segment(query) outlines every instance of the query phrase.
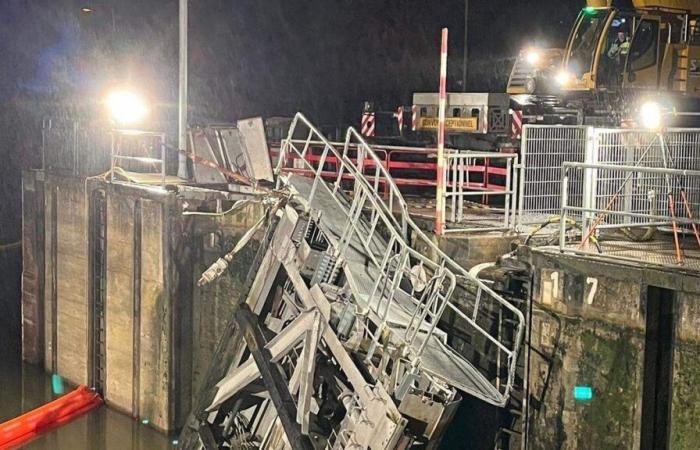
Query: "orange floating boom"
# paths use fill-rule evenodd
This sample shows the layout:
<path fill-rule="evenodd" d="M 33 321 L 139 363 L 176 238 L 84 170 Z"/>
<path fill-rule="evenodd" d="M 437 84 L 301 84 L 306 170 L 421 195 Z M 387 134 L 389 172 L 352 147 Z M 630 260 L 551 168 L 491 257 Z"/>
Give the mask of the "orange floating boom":
<path fill-rule="evenodd" d="M 0 424 L 0 450 L 15 448 L 30 441 L 42 434 L 66 424 L 87 412 L 101 405 L 103 401 L 99 395 L 82 384 L 73 391 L 51 402 L 41 406 L 20 416 Z"/>

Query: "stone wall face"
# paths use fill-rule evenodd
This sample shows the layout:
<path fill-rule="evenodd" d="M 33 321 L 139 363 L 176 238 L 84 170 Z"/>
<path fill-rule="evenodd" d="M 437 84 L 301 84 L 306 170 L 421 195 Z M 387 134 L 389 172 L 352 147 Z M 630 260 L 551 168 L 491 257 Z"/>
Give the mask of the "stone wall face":
<path fill-rule="evenodd" d="M 695 449 L 700 441 L 697 419 L 700 415 L 700 396 L 697 392 L 700 374 L 700 295 L 696 292 L 692 274 L 684 275 L 684 281 L 676 271 L 663 274 L 612 264 L 561 257 L 534 257 L 533 310 L 531 334 L 529 428 L 528 436 L 529 448 L 538 449 L 558 448 L 593 449 L 604 448 L 637 449 L 640 445 L 646 323 L 646 292 L 649 285 L 677 289 L 675 319 L 676 329 L 673 374 L 673 392 L 671 410 L 671 449 Z M 589 401 L 578 401 L 573 398 L 574 386 L 589 386 L 593 388 L 593 398 Z"/>

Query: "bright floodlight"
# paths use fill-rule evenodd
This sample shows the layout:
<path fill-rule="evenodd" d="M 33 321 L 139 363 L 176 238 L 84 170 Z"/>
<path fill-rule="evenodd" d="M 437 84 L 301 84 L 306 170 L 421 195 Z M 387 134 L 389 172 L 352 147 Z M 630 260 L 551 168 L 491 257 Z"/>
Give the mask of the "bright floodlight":
<path fill-rule="evenodd" d="M 541 52 L 537 49 L 528 49 L 525 56 L 527 63 L 533 66 L 539 63 L 541 56 Z"/>
<path fill-rule="evenodd" d="M 640 109 L 640 120 L 643 127 L 650 129 L 657 129 L 661 127 L 662 121 L 662 113 L 660 105 L 657 102 L 650 101 L 643 104 Z"/>
<path fill-rule="evenodd" d="M 107 97 L 107 103 L 111 116 L 118 124 L 123 126 L 134 125 L 144 120 L 148 114 L 149 110 L 148 105 L 144 98 L 133 92 L 122 90 L 118 90 L 110 93 Z"/>
<path fill-rule="evenodd" d="M 557 83 L 561 86 L 565 86 L 568 84 L 572 77 L 571 73 L 565 70 L 561 70 L 556 74 L 555 78 Z"/>

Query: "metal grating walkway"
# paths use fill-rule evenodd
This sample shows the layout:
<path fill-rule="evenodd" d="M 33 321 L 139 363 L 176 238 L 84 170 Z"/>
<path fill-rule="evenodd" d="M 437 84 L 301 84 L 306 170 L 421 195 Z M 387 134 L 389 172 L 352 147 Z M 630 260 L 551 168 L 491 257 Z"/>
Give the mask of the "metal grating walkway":
<path fill-rule="evenodd" d="M 457 388 L 492 403 L 498 404 L 502 402 L 502 395 L 485 377 L 464 358 L 444 343 L 444 334 L 434 333 L 429 335 L 429 340 L 421 356 L 422 368 Z M 367 299 L 370 295 L 375 281 L 380 275 L 368 262 L 368 258 L 363 250 L 363 244 L 353 237 L 345 254 L 345 267 L 347 276 L 355 298 L 363 308 L 368 308 Z M 330 191 L 327 187 L 316 191 L 310 206 L 321 212 L 319 224 L 325 234 L 333 241 L 331 245 L 337 246 L 345 225 L 345 215 L 337 209 L 336 201 L 331 195 Z M 396 335 L 405 330 L 411 318 L 410 300 L 395 294 L 393 302 L 387 302 L 390 306 L 387 323 Z M 294 174 L 288 178 L 290 185 L 294 187 L 302 197 L 308 198 L 314 180 Z M 387 243 L 376 234 L 373 234 L 372 245 L 380 252 L 387 252 Z M 418 334 L 416 347 L 420 347 L 428 333 L 424 332 Z M 369 229 L 367 223 L 362 224 Z"/>

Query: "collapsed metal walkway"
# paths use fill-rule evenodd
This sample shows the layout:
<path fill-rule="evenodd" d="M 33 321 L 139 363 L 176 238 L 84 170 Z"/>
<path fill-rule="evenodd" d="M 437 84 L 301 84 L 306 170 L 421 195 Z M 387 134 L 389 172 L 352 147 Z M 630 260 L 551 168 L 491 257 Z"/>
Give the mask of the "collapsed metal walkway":
<path fill-rule="evenodd" d="M 269 211 L 267 231 L 253 269 L 256 275 L 221 345 L 204 391 L 182 439 L 185 448 L 214 448 L 221 443 L 242 439 L 258 448 L 408 448 L 415 442 L 435 449 L 459 402 L 461 392 L 498 406 L 505 406 L 511 392 L 524 325 L 523 313 L 448 257 L 412 222 L 404 199 L 372 149 L 353 128 L 348 130 L 343 147 L 331 144 L 302 114 L 297 115 L 281 148 L 276 174 L 280 201 Z M 307 161 L 311 141 L 325 144 L 317 166 Z M 456 340 L 451 332 L 458 328 L 463 338 Z M 426 424 L 424 428 L 412 426 L 416 421 Z M 429 248 L 426 255 L 414 248 Z"/>
<path fill-rule="evenodd" d="M 310 208 L 320 213 L 319 226 L 338 252 L 355 299 L 362 308 L 368 308 L 373 322 L 380 328 L 386 327 L 411 350 L 411 355 L 421 368 L 463 391 L 496 405 L 505 405 L 511 386 L 519 337 L 509 349 L 479 324 L 480 316 L 504 308 L 516 317 L 516 335 L 521 336 L 524 319 L 520 311 L 445 255 L 412 220 L 402 195 L 372 149 L 354 129 L 349 129 L 342 152 L 325 139 L 303 115 L 298 113 L 290 129 L 290 138 L 283 143 L 278 169 L 279 174 L 285 173 L 285 159 L 294 154 L 304 161 L 308 148 L 303 145 L 310 140 L 323 140 L 325 146 L 316 176 L 312 178 L 291 175 L 280 177 L 279 182 L 290 186 L 309 203 Z M 507 372 L 505 383 L 494 383 L 478 370 L 463 356 L 446 344 L 446 334 L 436 325 L 447 309 L 463 318 L 476 333 L 502 351 Z M 325 161 L 330 156 L 341 166 L 341 175 L 331 185 L 320 176 Z M 431 273 L 425 289 L 408 292 L 399 287 L 404 276 L 414 282 L 417 273 Z M 409 233 L 429 247 L 436 258 L 431 259 L 413 249 L 409 242 Z M 343 171 L 353 176 L 352 198 L 344 194 L 342 176 Z M 473 294 L 473 298 L 460 298 L 455 290 L 458 279 L 461 288 Z M 389 184 L 389 197 L 385 199 L 379 190 L 380 180 Z M 363 171 L 364 161 L 372 161 L 370 173 Z M 356 155 L 347 154 L 351 145 L 359 149 Z M 300 134 L 306 134 L 306 140 L 294 139 Z"/>

